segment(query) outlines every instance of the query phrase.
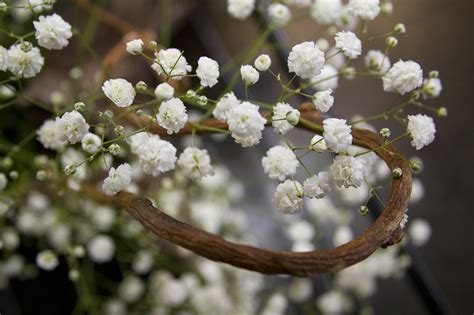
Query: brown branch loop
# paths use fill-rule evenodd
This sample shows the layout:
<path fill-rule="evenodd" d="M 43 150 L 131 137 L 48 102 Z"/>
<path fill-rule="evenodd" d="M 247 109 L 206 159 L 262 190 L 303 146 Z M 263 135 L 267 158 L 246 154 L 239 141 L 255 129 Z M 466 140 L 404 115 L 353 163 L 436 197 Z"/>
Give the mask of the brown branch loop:
<path fill-rule="evenodd" d="M 122 192 L 115 196 L 107 196 L 95 187 L 85 185 L 82 191 L 99 202 L 111 204 L 126 209 L 130 215 L 142 223 L 144 227 L 163 238 L 208 259 L 229 264 L 238 267 L 266 274 L 285 274 L 297 276 L 308 276 L 312 274 L 335 272 L 365 259 L 377 249 L 397 243 L 401 240 L 403 233 L 399 227 L 406 210 L 411 190 L 411 175 L 408 163 L 401 153 L 392 144 L 378 150 L 384 143 L 380 136 L 370 131 L 361 129 L 353 129 L 353 144 L 375 151 L 386 163 L 392 169 L 401 168 L 403 172 L 402 177 L 393 180 L 389 200 L 383 212 L 371 226 L 359 236 L 350 242 L 336 248 L 307 252 L 273 251 L 229 242 L 218 236 L 201 230 L 173 218 L 154 207 L 150 201 L 127 192 Z M 300 109 L 302 118 L 317 124 L 322 124 L 323 117 L 307 105 L 303 105 Z M 207 126 L 226 128 L 226 125 L 213 119 L 209 119 L 202 123 Z M 299 128 L 315 132 L 314 128 L 307 124 L 299 124 Z M 179 134 L 187 134 L 191 132 L 192 126 L 186 126 Z M 155 125 L 151 131 L 161 134 L 162 131 L 160 127 Z"/>

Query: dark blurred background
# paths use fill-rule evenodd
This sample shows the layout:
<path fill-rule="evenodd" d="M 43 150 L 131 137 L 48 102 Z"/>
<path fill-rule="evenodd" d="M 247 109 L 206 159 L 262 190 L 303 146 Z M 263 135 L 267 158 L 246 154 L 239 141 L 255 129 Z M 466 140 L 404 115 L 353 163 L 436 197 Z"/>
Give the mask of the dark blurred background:
<path fill-rule="evenodd" d="M 419 250 L 422 258 L 456 314 L 471 314 L 474 310 L 473 294 L 474 290 L 474 261 L 472 225 L 474 221 L 474 186 L 471 179 L 474 175 L 474 106 L 469 98 L 474 85 L 473 78 L 474 2 L 465 0 L 450 1 L 442 0 L 431 0 L 403 1 L 394 1 L 395 10 L 392 16 L 381 18 L 370 24 L 370 34 L 381 34 L 391 30 L 396 23 L 403 22 L 408 30 L 391 54 L 392 62 L 401 59 L 413 59 L 421 64 L 426 73 L 433 69 L 438 70 L 443 83 L 443 93 L 433 104 L 447 107 L 449 111 L 448 119 L 436 119 L 437 128 L 436 141 L 424 150 L 415 153 L 408 143 L 400 144 L 401 148 L 408 156 L 419 155 L 425 163 L 425 171 L 420 176 L 426 188 L 425 200 L 410 209 L 410 218 L 423 217 L 432 224 L 433 235 L 429 244 Z M 225 12 L 225 0 L 198 1 L 194 0 L 173 0 L 173 45 L 185 50 L 189 61 L 202 54 L 203 47 L 198 43 L 203 40 L 195 31 L 197 17 L 204 17 L 215 34 L 207 34 L 208 45 L 213 45 L 212 36 L 218 36 L 232 56 L 248 46 L 258 34 L 258 20 L 243 23 L 232 19 Z M 391 100 L 382 92 L 380 80 L 360 79 L 353 81 L 342 80 L 336 95 L 336 103 L 333 114 L 338 117 L 349 118 L 356 112 L 366 116 L 381 113 Z M 379 283 L 380 287 L 371 301 L 375 307 L 375 314 L 424 314 L 429 312 L 424 307 L 420 297 L 409 281 L 386 280 Z M 116 0 L 108 4 L 109 8 L 135 26 L 151 28 L 159 33 L 161 6 L 159 1 L 146 0 L 138 1 Z M 303 40 L 315 40 L 316 25 L 308 20 L 302 20 L 290 26 L 286 31 L 289 40 L 288 47 Z M 31 302 L 23 297 L 44 290 L 41 278 L 32 283 L 12 286 L 26 295 L 16 297 L 20 304 Z M 119 41 L 120 35 L 104 28 L 96 40 L 100 50 L 110 48 L 106 43 L 115 37 Z M 43 302 L 52 303 L 58 299 L 63 284 L 51 282 L 51 292 L 40 296 Z M 60 1 L 56 9 L 72 15 L 72 9 L 70 1 Z M 11 299 L 14 292 L 9 292 L 0 297 L 0 302 Z M 73 298 L 74 294 L 69 287 L 66 291 L 68 296 Z M 255 93 L 264 94 L 266 87 L 261 87 Z M 210 57 L 219 60 L 219 56 L 208 53 Z"/>

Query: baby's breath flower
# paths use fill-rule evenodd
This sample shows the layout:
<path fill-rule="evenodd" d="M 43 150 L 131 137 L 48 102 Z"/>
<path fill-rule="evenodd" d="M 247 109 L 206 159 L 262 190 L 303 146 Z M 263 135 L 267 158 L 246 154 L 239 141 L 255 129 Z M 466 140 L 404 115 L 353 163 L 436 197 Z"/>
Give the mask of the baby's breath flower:
<path fill-rule="evenodd" d="M 92 154 L 96 152 L 101 147 L 102 143 L 102 141 L 100 137 L 92 133 L 87 133 L 82 139 L 81 141 L 82 145 L 82 149 L 86 152 Z"/>
<path fill-rule="evenodd" d="M 239 105 L 232 108 L 229 113 L 227 120 L 233 138 L 244 147 L 254 146 L 259 143 L 262 136 L 262 132 L 265 126 L 266 120 L 261 115 L 258 110 L 258 106 L 248 102 L 244 102 Z"/>
<path fill-rule="evenodd" d="M 171 77 L 176 80 L 181 80 L 188 72 L 192 71 L 192 67 L 188 63 L 182 52 L 175 48 L 171 48 L 167 49 L 162 49 L 157 53 L 155 53 L 156 60 L 151 67 L 160 75 L 164 75 L 168 77 Z"/>
<path fill-rule="evenodd" d="M 312 77 L 310 81 L 313 87 L 318 90 L 326 90 L 330 89 L 335 90 L 338 86 L 338 79 L 339 75 L 337 69 L 331 65 L 330 64 L 326 64 L 322 69 L 319 75 Z"/>
<path fill-rule="evenodd" d="M 155 96 L 160 100 L 165 100 L 165 101 L 170 99 L 173 98 L 175 91 L 173 87 L 169 84 L 166 82 L 165 82 L 158 85 L 155 90 Z"/>
<path fill-rule="evenodd" d="M 327 147 L 335 152 L 340 152 L 346 150 L 349 145 L 352 144 L 351 126 L 346 124 L 346 120 L 342 119 L 332 118 L 328 118 L 323 121 L 324 129 L 324 133 L 323 135 L 325 139 Z"/>
<path fill-rule="evenodd" d="M 327 112 L 333 106 L 334 102 L 334 97 L 331 95 L 332 91 L 331 89 L 326 89 L 328 90 L 320 91 L 315 93 L 313 98 L 313 102 L 315 106 L 319 111 L 323 112 Z"/>
<path fill-rule="evenodd" d="M 405 25 L 401 23 L 397 23 L 394 27 L 394 32 L 398 34 L 402 35 L 406 33 L 406 29 Z"/>
<path fill-rule="evenodd" d="M 162 140 L 157 136 L 143 136 L 143 138 L 140 145 L 136 146 L 135 151 L 139 158 L 139 163 L 145 173 L 156 177 L 162 173 L 166 172 L 175 168 L 176 159 L 176 148 L 169 142 Z"/>
<path fill-rule="evenodd" d="M 36 259 L 36 265 L 40 268 L 47 271 L 51 271 L 55 269 L 59 264 L 59 261 L 57 256 L 53 251 L 49 250 L 45 250 L 37 254 Z"/>
<path fill-rule="evenodd" d="M 277 27 L 282 27 L 286 26 L 289 22 L 291 18 L 291 12 L 288 7 L 280 3 L 273 3 L 268 6 L 268 13 L 271 24 L 272 24 Z"/>
<path fill-rule="evenodd" d="M 127 107 L 133 104 L 134 99 L 136 95 L 136 92 L 132 84 L 126 80 L 121 78 L 116 79 L 111 79 L 104 82 L 102 89 L 105 95 L 115 104 L 120 107 Z"/>
<path fill-rule="evenodd" d="M 318 173 L 318 174 L 308 178 L 303 182 L 303 187 L 304 195 L 309 198 L 317 198 L 319 199 L 324 197 L 327 193 L 331 191 L 330 180 L 329 173 L 323 171 Z"/>
<path fill-rule="evenodd" d="M 107 149 L 110 154 L 114 156 L 118 155 L 120 152 L 120 145 L 116 144 L 118 143 L 114 143 L 110 145 Z"/>
<path fill-rule="evenodd" d="M 321 136 L 316 134 L 311 140 L 310 143 L 309 149 L 319 153 L 323 152 L 327 150 L 326 142 L 324 138 Z"/>
<path fill-rule="evenodd" d="M 44 63 L 44 59 L 41 55 L 40 50 L 36 47 L 32 47 L 30 43 L 26 42 L 22 42 L 22 43 L 11 46 L 8 51 L 8 70 L 18 77 L 25 78 L 31 78 L 37 75 L 41 70 Z M 25 43 L 28 43 L 30 45 L 29 49 L 25 49 Z"/>
<path fill-rule="evenodd" d="M 419 64 L 413 61 L 403 61 L 399 60 L 401 61 L 396 62 L 384 76 L 383 79 L 383 83 L 384 91 L 389 92 L 397 92 L 403 95 L 421 86 L 423 82 L 423 72 Z"/>
<path fill-rule="evenodd" d="M 422 92 L 423 96 L 425 99 L 430 98 L 434 98 L 438 97 L 441 93 L 442 89 L 442 84 L 440 79 L 438 78 L 428 78 L 423 81 Z"/>
<path fill-rule="evenodd" d="M 304 42 L 294 46 L 291 51 L 288 58 L 288 64 L 289 72 L 294 73 L 303 79 L 309 79 L 319 74 L 320 74 L 325 62 L 324 52 L 320 50 L 318 45 L 313 42 Z"/>
<path fill-rule="evenodd" d="M 198 66 L 196 70 L 196 74 L 200 80 L 200 85 L 206 87 L 212 87 L 218 83 L 218 79 L 220 74 L 219 71 L 219 67 L 218 63 L 214 60 L 207 57 L 201 57 L 198 61 Z"/>
<path fill-rule="evenodd" d="M 357 188 L 362 184 L 365 171 L 364 166 L 359 160 L 351 156 L 336 156 L 334 161 L 330 168 L 330 173 L 333 180 L 337 186 L 346 188 L 353 187 Z"/>
<path fill-rule="evenodd" d="M 390 68 L 391 65 L 389 57 L 383 54 L 381 51 L 377 50 L 370 50 L 366 55 L 364 59 L 366 66 L 372 71 L 380 72 L 383 73 L 387 72 Z"/>
<path fill-rule="evenodd" d="M 334 23 L 342 16 L 343 12 L 343 6 L 341 0 L 315 0 L 311 8 L 311 16 L 318 24 L 325 25 L 329 25 Z"/>
<path fill-rule="evenodd" d="M 42 126 L 37 130 L 38 141 L 47 149 L 56 150 L 60 150 L 65 147 L 66 141 L 61 140 L 61 139 L 58 127 L 55 121 L 50 119 L 43 122 Z"/>
<path fill-rule="evenodd" d="M 240 67 L 241 78 L 245 85 L 252 85 L 256 83 L 259 79 L 259 73 L 253 66 L 249 65 L 244 65 Z"/>
<path fill-rule="evenodd" d="M 426 244 L 429 240 L 431 236 L 432 233 L 430 224 L 426 221 L 422 219 L 414 219 L 411 223 L 408 229 L 408 234 L 410 238 L 410 241 L 416 246 L 422 246 Z"/>
<path fill-rule="evenodd" d="M 134 55 L 138 55 L 142 53 L 144 48 L 144 45 L 143 40 L 139 39 L 135 39 L 126 43 L 126 51 L 131 54 Z"/>
<path fill-rule="evenodd" d="M 241 104 L 240 100 L 238 100 L 233 92 L 230 92 L 226 94 L 218 101 L 213 111 L 213 116 L 217 119 L 223 122 L 227 122 L 227 120 L 229 116 L 229 112 L 230 112 L 232 108 L 236 107 Z"/>
<path fill-rule="evenodd" d="M 235 18 L 242 20 L 248 17 L 253 11 L 255 7 L 255 0 L 227 0 L 227 12 L 232 16 Z"/>
<path fill-rule="evenodd" d="M 109 172 L 108 177 L 104 180 L 102 188 L 107 195 L 114 195 L 121 191 L 126 189 L 131 183 L 132 169 L 130 165 L 126 163 L 122 164 L 116 169 L 112 167 Z"/>
<path fill-rule="evenodd" d="M 115 251 L 115 245 L 113 240 L 111 237 L 104 235 L 97 235 L 90 240 L 87 244 L 87 251 L 89 256 L 94 262 L 99 263 L 105 263 L 109 261 L 113 258 Z"/>
<path fill-rule="evenodd" d="M 272 125 L 275 129 L 276 132 L 284 134 L 293 129 L 295 125 L 297 125 L 299 120 L 300 114 L 298 110 L 294 108 L 290 105 L 286 103 L 278 103 L 273 107 L 272 116 Z"/>
<path fill-rule="evenodd" d="M 386 43 L 387 47 L 393 48 L 393 47 L 397 46 L 398 43 L 398 39 L 397 38 L 393 36 L 390 36 L 386 38 Z"/>
<path fill-rule="evenodd" d="M 282 183 L 278 185 L 272 201 L 277 208 L 284 214 L 293 214 L 299 212 L 302 201 L 303 191 L 301 184 L 296 181 L 292 180 L 287 180 Z"/>
<path fill-rule="evenodd" d="M 411 144 L 418 150 L 434 141 L 435 138 L 436 128 L 432 118 L 426 115 L 419 114 L 417 115 L 408 115 L 408 122 L 407 131 L 409 132 L 412 139 Z"/>
<path fill-rule="evenodd" d="M 255 67 L 258 71 L 263 72 L 267 71 L 270 67 L 272 62 L 270 56 L 266 54 L 263 54 L 256 58 L 254 64 Z"/>
<path fill-rule="evenodd" d="M 362 50 L 362 44 L 360 40 L 353 32 L 347 31 L 342 31 L 337 33 L 335 38 L 336 42 L 335 47 L 341 50 L 345 56 L 351 59 L 355 59 L 361 54 Z"/>
<path fill-rule="evenodd" d="M 358 16 L 364 20 L 373 20 L 380 13 L 380 9 L 379 0 L 349 0 L 348 9 L 349 13 L 353 15 Z"/>
<path fill-rule="evenodd" d="M 71 25 L 62 19 L 62 17 L 57 14 L 53 14 L 48 16 L 40 16 L 38 21 L 34 21 L 33 24 L 36 31 L 35 36 L 37 40 L 39 45 L 49 50 L 54 49 L 58 50 L 64 48 L 69 44 L 69 40 L 72 36 Z"/>
<path fill-rule="evenodd" d="M 148 86 L 145 81 L 140 81 L 136 83 L 135 88 L 137 91 L 142 92 L 146 92 L 146 91 L 148 87 Z"/>
<path fill-rule="evenodd" d="M 89 125 L 81 114 L 74 110 L 73 111 L 64 113 L 62 117 L 56 118 L 55 123 L 57 130 L 58 128 L 59 139 L 62 141 L 67 141 L 72 144 L 80 142 L 89 129 Z"/>
<path fill-rule="evenodd" d="M 195 180 L 198 180 L 205 176 L 214 174 L 214 170 L 213 170 L 208 152 L 204 149 L 200 149 L 191 147 L 187 147 L 181 154 L 177 162 L 178 166 L 183 170 L 185 174 Z"/>
<path fill-rule="evenodd" d="M 185 106 L 181 100 L 177 98 L 173 98 L 169 100 L 162 103 L 156 116 L 157 121 L 160 126 L 166 129 L 168 134 L 178 133 L 184 126 L 187 123 L 188 117 Z"/>
<path fill-rule="evenodd" d="M 285 180 L 287 176 L 295 175 L 298 167 L 299 163 L 295 155 L 292 150 L 286 147 L 282 146 L 274 146 L 267 151 L 266 156 L 262 158 L 262 165 L 266 174 L 268 174 L 271 179 L 275 179 L 281 181 Z"/>

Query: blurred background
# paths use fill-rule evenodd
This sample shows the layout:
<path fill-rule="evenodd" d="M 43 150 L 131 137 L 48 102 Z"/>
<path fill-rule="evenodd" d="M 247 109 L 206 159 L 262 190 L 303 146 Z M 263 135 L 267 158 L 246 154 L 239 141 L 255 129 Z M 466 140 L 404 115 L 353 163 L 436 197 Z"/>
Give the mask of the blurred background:
<path fill-rule="evenodd" d="M 433 231 L 432 238 L 427 246 L 417 249 L 421 261 L 455 314 L 471 314 L 474 310 L 474 303 L 472 299 L 474 272 L 474 234 L 471 227 L 474 222 L 474 186 L 471 179 L 474 175 L 472 164 L 474 157 L 474 107 L 470 98 L 473 83 L 474 3 L 469 1 L 421 0 L 415 1 L 399 0 L 394 2 L 394 14 L 370 23 L 370 34 L 382 34 L 392 29 L 395 24 L 401 22 L 407 26 L 407 34 L 400 38 L 400 44 L 391 51 L 391 61 L 411 59 L 420 63 L 425 71 L 438 70 L 443 84 L 442 96 L 436 99 L 436 105 L 448 107 L 449 118 L 436 120 L 437 127 L 436 142 L 416 154 L 407 142 L 399 143 L 400 149 L 409 156 L 417 155 L 423 159 L 426 170 L 419 176 L 425 185 L 425 196 L 422 202 L 410 208 L 410 219 L 421 217 L 430 222 Z M 171 7 L 165 7 L 161 1 L 143 0 L 137 1 L 117 0 L 107 2 L 107 8 L 139 29 L 150 29 L 160 34 L 162 10 L 169 10 L 172 28 L 170 40 L 173 46 L 184 50 L 188 60 L 195 60 L 203 54 L 222 62 L 228 62 L 231 55 L 237 55 L 254 41 L 260 31 L 260 21 L 255 17 L 243 22 L 231 18 L 226 14 L 225 1 L 219 0 L 196 1 L 192 0 L 170 0 Z M 54 278 L 41 276 L 34 281 L 17 282 L 8 290 L 0 291 L 0 309 L 6 314 L 16 314 L 20 310 L 30 315 L 37 305 L 55 305 L 51 314 L 59 314 L 74 301 L 74 289 L 63 283 L 60 276 Z M 247 189 L 248 195 L 242 208 L 272 208 L 270 201 L 274 187 L 270 187 L 260 167 L 260 155 L 226 144 L 218 153 Z M 332 114 L 336 117 L 350 119 L 354 113 L 368 116 L 379 113 L 388 106 L 391 99 L 382 92 L 380 80 L 365 78 L 354 81 L 342 80 L 335 94 L 336 102 Z M 370 300 L 376 314 L 428 314 L 432 312 L 423 305 L 422 292 L 416 289 L 410 280 L 387 279 L 379 282 L 378 291 Z M 308 19 L 298 19 L 282 32 L 287 42 L 286 50 L 302 40 L 316 40 L 325 35 L 324 29 L 319 29 Z M 62 52 L 52 52 L 48 58 L 57 62 L 54 71 L 42 73 L 42 86 L 32 91 L 32 96 L 55 86 L 61 67 L 68 68 L 72 66 Z M 104 26 L 99 28 L 94 44 L 102 54 L 122 38 L 118 33 Z M 128 78 L 135 81 L 147 79 L 144 72 L 134 71 L 145 65 L 127 59 L 117 70 L 117 75 L 126 73 Z M 255 98 L 272 101 L 277 86 L 269 80 L 268 84 L 259 85 L 251 90 Z M 265 247 L 276 248 L 274 238 L 267 235 L 277 234 L 273 225 L 255 230 L 255 235 Z M 75 11 L 71 1 L 59 1 L 56 8 L 66 19 L 74 17 Z M 259 213 L 252 213 L 250 226 L 259 227 L 264 219 Z M 278 142 L 269 140 L 263 144 L 262 151 Z M 130 73 L 130 67 L 137 67 Z"/>

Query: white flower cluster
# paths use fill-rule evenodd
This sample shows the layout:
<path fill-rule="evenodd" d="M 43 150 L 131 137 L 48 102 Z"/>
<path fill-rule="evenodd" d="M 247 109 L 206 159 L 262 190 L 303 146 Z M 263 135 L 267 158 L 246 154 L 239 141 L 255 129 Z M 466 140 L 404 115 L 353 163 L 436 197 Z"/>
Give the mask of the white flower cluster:
<path fill-rule="evenodd" d="M 131 181 L 132 173 L 132 169 L 130 165 L 125 163 L 116 168 L 111 167 L 108 177 L 104 181 L 102 188 L 107 195 L 114 195 L 121 191 L 126 189 L 130 185 Z"/>

